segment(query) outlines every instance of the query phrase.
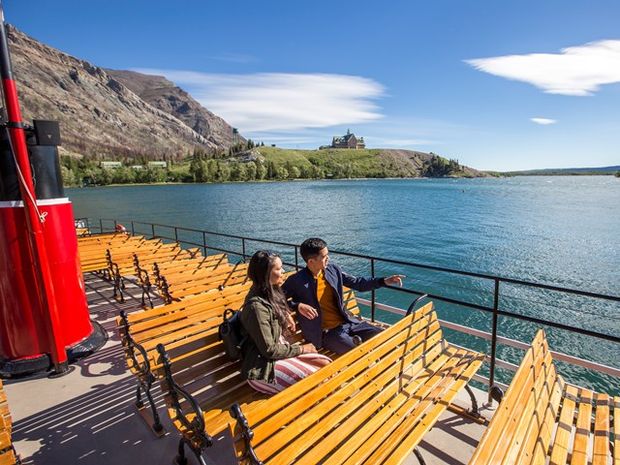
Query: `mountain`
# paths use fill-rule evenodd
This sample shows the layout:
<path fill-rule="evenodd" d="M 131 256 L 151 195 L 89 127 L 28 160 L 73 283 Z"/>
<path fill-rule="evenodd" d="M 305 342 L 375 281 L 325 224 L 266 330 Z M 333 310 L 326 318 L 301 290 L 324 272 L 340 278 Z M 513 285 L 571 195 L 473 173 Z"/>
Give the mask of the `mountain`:
<path fill-rule="evenodd" d="M 504 172 L 503 175 L 513 176 L 556 175 L 612 175 L 620 171 L 620 165 L 614 165 L 616 166 L 581 168 L 561 168 L 541 169 L 518 171 Z"/>
<path fill-rule="evenodd" d="M 123 71 L 106 69 L 105 71 L 151 105 L 176 117 L 196 132 L 215 144 L 228 147 L 247 140 L 240 136 L 234 138 L 231 126 L 222 119 L 203 107 L 186 92 L 169 81 L 162 76 L 147 75 L 131 71 Z"/>
<path fill-rule="evenodd" d="M 24 120 L 28 123 L 33 119 L 51 119 L 60 121 L 64 151 L 100 158 L 125 157 L 129 158 L 142 157 L 149 159 L 179 159 L 198 148 L 208 151 L 223 151 L 232 145 L 232 126 L 202 107 L 186 93 L 163 78 L 124 72 L 111 72 L 43 44 L 8 25 L 9 46 Z"/>

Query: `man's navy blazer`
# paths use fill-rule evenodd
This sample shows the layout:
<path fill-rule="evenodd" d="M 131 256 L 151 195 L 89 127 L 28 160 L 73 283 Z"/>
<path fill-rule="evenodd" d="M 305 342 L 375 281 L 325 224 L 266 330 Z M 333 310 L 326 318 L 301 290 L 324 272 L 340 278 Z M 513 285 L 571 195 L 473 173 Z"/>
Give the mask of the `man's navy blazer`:
<path fill-rule="evenodd" d="M 317 296 L 316 281 L 308 268 L 304 268 L 288 278 L 282 288 L 293 309 L 296 310 L 300 302 L 310 305 L 318 310 L 319 316 L 311 320 L 305 317 L 298 312 L 297 317 L 301 330 L 305 339 L 313 344 L 318 348 L 322 347 L 322 316 Z M 343 299 L 343 286 L 362 292 L 369 291 L 384 286 L 384 278 L 374 278 L 376 279 L 356 277 L 346 274 L 337 266 L 333 264 L 327 264 L 324 274 L 326 281 L 333 289 L 337 300 L 337 306 L 345 322 L 355 323 L 361 321 L 345 311 Z"/>

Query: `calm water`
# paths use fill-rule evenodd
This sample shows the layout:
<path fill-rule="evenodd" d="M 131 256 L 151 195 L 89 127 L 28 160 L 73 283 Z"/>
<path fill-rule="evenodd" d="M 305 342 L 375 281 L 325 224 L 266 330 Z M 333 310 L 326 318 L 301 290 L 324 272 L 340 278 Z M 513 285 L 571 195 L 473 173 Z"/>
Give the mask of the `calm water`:
<path fill-rule="evenodd" d="M 77 217 L 116 218 L 129 227 L 129 220 L 160 223 L 295 243 L 309 236 L 322 236 L 332 249 L 502 276 L 620 296 L 620 178 L 601 177 L 525 177 L 506 179 L 444 180 L 370 180 L 118 187 L 67 190 Z M 502 284 L 500 309 L 618 335 L 620 331 L 620 304 Z M 378 263 L 377 274 L 400 272 L 407 275 L 406 287 L 490 306 L 493 302 L 493 285 L 491 281 Z M 620 346 L 547 327 L 552 348 L 620 368 Z M 620 394 L 620 379 L 598 375 L 562 364 L 561 371 L 569 380 Z M 440 317 L 485 329 L 490 329 L 490 319 L 486 313 L 437 302 Z M 535 329 L 531 324 L 511 318 L 500 318 L 500 334 L 526 341 L 532 340 Z M 354 273 L 370 274 L 368 261 L 332 255 L 332 259 Z M 383 289 L 379 294 L 381 301 L 406 308 L 411 297 Z M 449 340 L 488 351 L 486 342 L 454 333 L 447 333 Z M 523 354 L 518 350 L 500 346 L 501 357 L 515 362 Z M 240 241 L 224 241 L 207 236 L 210 245 L 240 249 Z M 294 259 L 290 249 L 275 247 L 292 263 Z M 180 239 L 202 241 L 202 235 L 181 234 Z M 247 243 L 248 254 L 266 245 Z M 157 234 L 173 236 L 173 231 L 158 227 Z M 139 232 L 150 233 L 150 228 L 135 226 Z M 394 316 L 379 313 L 377 317 L 388 320 Z"/>

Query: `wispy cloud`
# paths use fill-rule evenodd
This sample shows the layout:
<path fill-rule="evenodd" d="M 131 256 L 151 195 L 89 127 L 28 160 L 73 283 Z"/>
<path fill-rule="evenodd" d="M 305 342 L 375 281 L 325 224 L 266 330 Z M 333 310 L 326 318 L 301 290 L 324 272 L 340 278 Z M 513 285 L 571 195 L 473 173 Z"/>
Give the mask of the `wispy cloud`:
<path fill-rule="evenodd" d="M 289 131 L 307 128 L 316 128 L 367 122 L 383 118 L 379 108 L 373 101 L 385 95 L 384 87 L 372 79 L 356 76 L 329 74 L 264 73 L 247 75 L 212 74 L 187 71 L 171 70 L 139 69 L 135 71 L 151 74 L 162 75 L 189 91 L 201 104 L 244 132 L 273 131 Z"/>
<path fill-rule="evenodd" d="M 524 55 L 513 55 L 465 60 L 469 64 L 479 70 L 498 76 L 529 83 L 541 89 L 546 93 L 576 96 L 588 96 L 598 91 L 601 85 L 620 82 L 620 40 L 603 40 L 578 46 L 565 48 L 558 53 L 536 53 Z"/>
<path fill-rule="evenodd" d="M 547 118 L 538 117 L 534 117 L 529 119 L 536 124 L 543 125 L 548 125 L 555 124 L 558 120 Z"/>

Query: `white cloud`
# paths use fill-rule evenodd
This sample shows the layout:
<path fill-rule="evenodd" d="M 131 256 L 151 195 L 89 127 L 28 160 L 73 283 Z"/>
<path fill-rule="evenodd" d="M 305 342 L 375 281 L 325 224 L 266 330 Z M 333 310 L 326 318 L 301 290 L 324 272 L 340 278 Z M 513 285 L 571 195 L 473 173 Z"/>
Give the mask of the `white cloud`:
<path fill-rule="evenodd" d="M 536 124 L 543 125 L 549 125 L 554 124 L 558 121 L 557 120 L 546 118 L 536 117 L 530 118 L 530 120 Z"/>
<path fill-rule="evenodd" d="M 239 128 L 242 133 L 264 131 L 289 131 L 307 128 L 317 128 L 345 124 L 363 123 L 383 118 L 378 108 L 372 101 L 385 95 L 384 87 L 372 79 L 355 76 L 328 74 L 265 73 L 246 75 L 212 74 L 186 71 L 143 69 L 135 70 L 142 73 L 162 75 L 189 91 L 201 104 L 234 126 Z"/>
<path fill-rule="evenodd" d="M 465 60 L 469 64 L 479 70 L 498 76 L 529 83 L 541 89 L 546 93 L 576 96 L 588 96 L 599 90 L 601 85 L 620 82 L 620 40 L 603 40 L 579 46 L 564 48 L 558 54 L 544 53 L 536 53 L 524 55 L 513 55 Z"/>

